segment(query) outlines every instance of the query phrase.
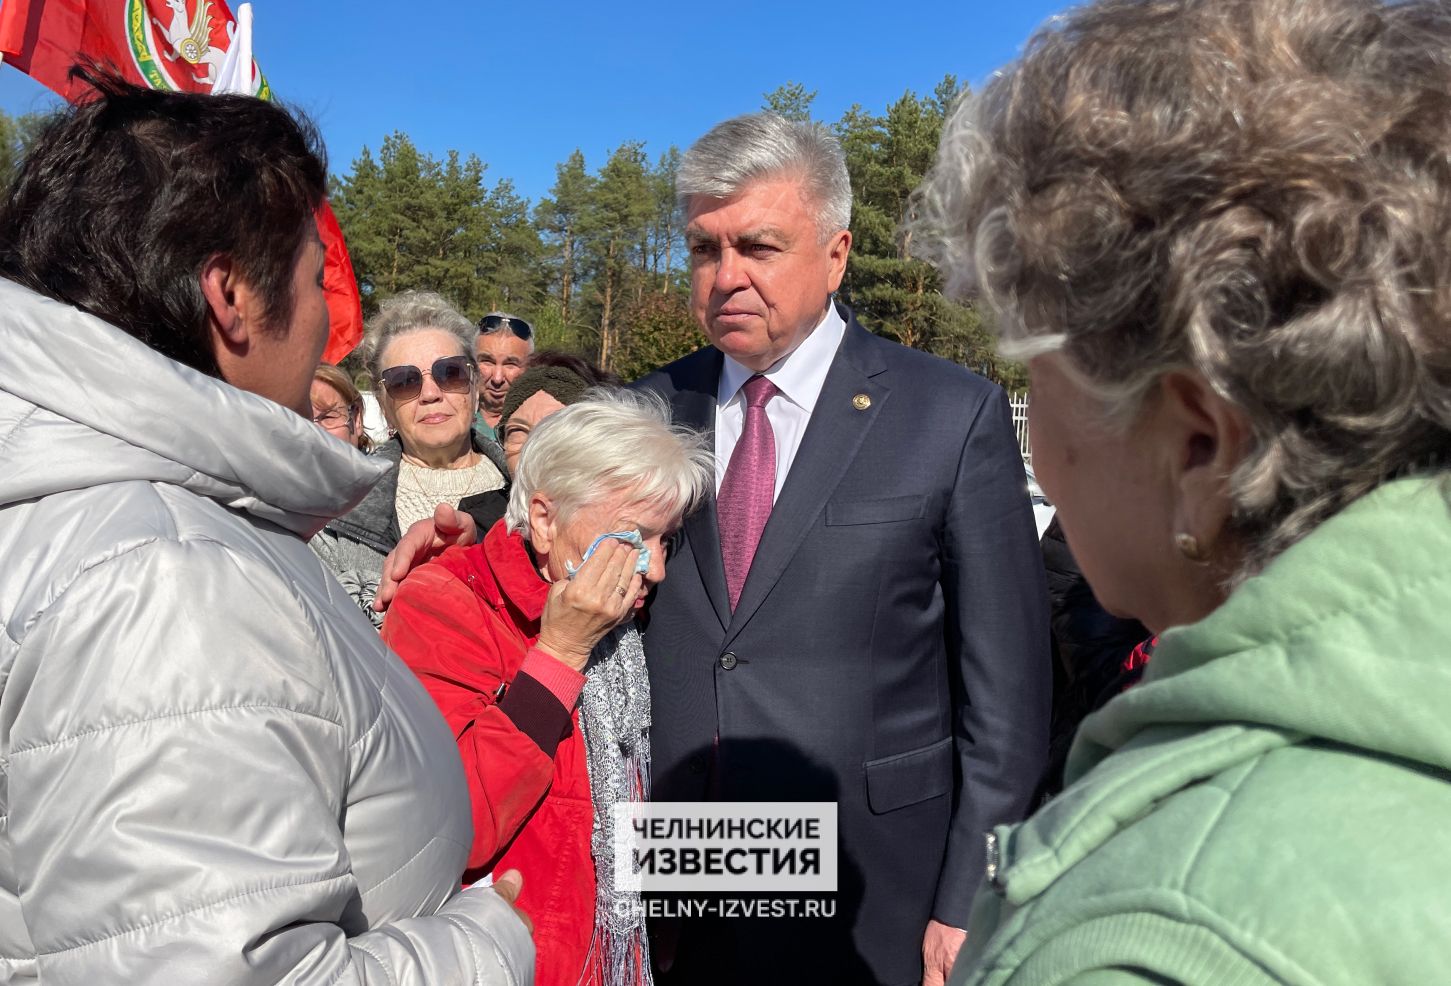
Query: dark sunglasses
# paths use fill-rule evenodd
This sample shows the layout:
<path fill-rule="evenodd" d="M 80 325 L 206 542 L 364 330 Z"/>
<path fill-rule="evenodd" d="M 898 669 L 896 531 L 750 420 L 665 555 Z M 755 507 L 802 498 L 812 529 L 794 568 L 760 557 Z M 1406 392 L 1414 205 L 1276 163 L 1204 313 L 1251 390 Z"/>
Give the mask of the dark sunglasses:
<path fill-rule="evenodd" d="M 516 317 L 501 315 L 486 315 L 479 322 L 480 332 L 489 333 L 495 332 L 506 326 L 516 336 L 522 340 L 529 341 L 533 333 L 532 326 L 526 321 Z"/>
<path fill-rule="evenodd" d="M 437 359 L 431 366 L 429 372 L 439 389 L 446 392 L 466 393 L 474 381 L 475 362 L 468 356 L 459 355 Z M 418 367 L 410 365 L 401 365 L 382 370 L 380 375 L 382 384 L 389 397 L 396 402 L 405 402 L 416 398 L 421 394 L 423 383 L 422 371 Z"/>

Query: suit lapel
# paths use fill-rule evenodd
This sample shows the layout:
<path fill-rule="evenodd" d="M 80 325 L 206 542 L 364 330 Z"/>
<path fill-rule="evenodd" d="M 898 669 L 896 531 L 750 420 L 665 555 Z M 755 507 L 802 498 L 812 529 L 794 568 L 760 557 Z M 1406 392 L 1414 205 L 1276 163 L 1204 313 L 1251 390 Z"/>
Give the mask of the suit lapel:
<path fill-rule="evenodd" d="M 727 627 L 731 616 L 722 557 L 715 499 L 712 495 L 684 521 L 683 534 L 688 541 L 703 584 L 722 627 Z M 714 449 L 714 430 L 717 392 L 723 358 L 719 352 L 711 349 L 712 357 L 702 361 L 702 373 L 672 397 L 677 422 L 697 429 L 708 438 L 708 448 Z"/>
<path fill-rule="evenodd" d="M 891 391 L 885 383 L 871 379 L 887 369 L 868 334 L 847 311 L 848 325 L 840 347 L 828 373 L 784 485 L 763 532 L 736 610 L 728 621 L 724 646 L 728 646 L 767 598 L 853 460 L 874 419 Z M 856 407 L 857 395 L 865 395 L 871 402 L 865 410 Z M 715 557 L 725 584 L 717 534 Z"/>

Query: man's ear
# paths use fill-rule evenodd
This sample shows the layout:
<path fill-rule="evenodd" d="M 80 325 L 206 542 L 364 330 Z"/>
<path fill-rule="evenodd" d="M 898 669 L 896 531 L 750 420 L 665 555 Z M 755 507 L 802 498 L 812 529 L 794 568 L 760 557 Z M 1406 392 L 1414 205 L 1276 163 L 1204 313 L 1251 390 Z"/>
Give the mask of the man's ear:
<path fill-rule="evenodd" d="M 829 277 L 829 291 L 834 292 L 838 290 L 845 273 L 852 240 L 852 236 L 849 230 L 840 230 L 828 240 L 828 247 L 831 265 Z"/>
<path fill-rule="evenodd" d="M 1160 402 L 1156 412 L 1160 417 L 1160 426 L 1169 429 L 1173 457 L 1168 464 L 1176 498 L 1173 520 L 1176 532 L 1190 535 L 1207 551 L 1212 552 L 1231 514 L 1230 477 L 1246 455 L 1252 433 L 1247 415 L 1241 409 L 1221 396 L 1197 371 L 1173 371 L 1159 380 Z"/>
<path fill-rule="evenodd" d="M 536 491 L 530 498 L 528 513 L 529 541 L 537 556 L 544 556 L 550 554 L 556 535 L 557 512 L 551 500 L 541 492 Z"/>

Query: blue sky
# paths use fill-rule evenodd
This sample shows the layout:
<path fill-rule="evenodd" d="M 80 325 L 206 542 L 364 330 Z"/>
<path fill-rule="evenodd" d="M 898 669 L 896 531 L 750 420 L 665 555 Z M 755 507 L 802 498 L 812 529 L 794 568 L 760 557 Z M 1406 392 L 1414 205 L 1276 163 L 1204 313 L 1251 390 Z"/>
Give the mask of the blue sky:
<path fill-rule="evenodd" d="M 554 181 L 554 166 L 579 146 L 592 170 L 624 140 L 644 140 L 652 157 L 673 143 L 683 148 L 718 120 L 760 107 L 762 93 L 793 80 L 819 92 L 812 109 L 816 118 L 833 121 L 854 102 L 879 112 L 908 89 L 925 94 L 948 72 L 975 85 L 1017 54 L 1033 27 L 1065 6 L 1065 0 L 934 2 L 891 0 L 821 4 L 793 2 L 638 3 L 630 4 L 531 2 L 503 4 L 474 0 L 254 0 L 256 57 L 278 95 L 310 113 L 324 133 L 334 172 L 344 173 L 364 144 L 376 150 L 385 134 L 402 129 L 428 153 L 475 152 L 489 167 L 488 180 L 511 177 L 522 194 L 537 200 Z M 13 114 L 48 106 L 47 91 L 7 66 L 0 69 L 0 109 Z"/>

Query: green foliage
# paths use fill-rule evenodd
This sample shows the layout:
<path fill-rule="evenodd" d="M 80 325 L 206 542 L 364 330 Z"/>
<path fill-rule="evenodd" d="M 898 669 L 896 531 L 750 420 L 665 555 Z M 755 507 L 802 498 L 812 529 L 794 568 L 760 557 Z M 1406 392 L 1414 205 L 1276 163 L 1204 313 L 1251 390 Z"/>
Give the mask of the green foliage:
<path fill-rule="evenodd" d="M 529 220 L 528 203 L 516 194 L 510 181 L 501 181 L 491 189 L 484 183 L 485 166 L 475 155 L 464 159 L 451 150 L 442 161 L 422 153 L 405 134 L 395 133 L 385 138 L 377 159 L 365 148 L 346 177 L 333 181 L 332 202 L 345 233 L 367 309 L 372 310 L 385 298 L 409 288 L 440 291 L 472 319 L 499 307 L 524 313 L 543 305 L 547 281 L 538 261 L 542 248 L 538 232 Z"/>
<path fill-rule="evenodd" d="M 659 289 L 662 293 L 670 290 L 673 272 L 684 257 L 683 249 L 679 251 L 684 224 L 683 214 L 677 202 L 676 183 L 681 157 L 679 149 L 673 146 L 660 156 L 653 171 L 648 175 L 653 201 L 653 215 L 647 241 L 646 257 L 651 280 L 659 282 Z"/>
<path fill-rule="evenodd" d="M 627 380 L 635 380 L 664 365 L 707 345 L 707 341 L 690 310 L 687 295 L 676 290 L 666 293 L 646 293 L 623 307 L 619 314 L 620 333 L 611 368 Z"/>
<path fill-rule="evenodd" d="M 17 168 L 21 154 L 15 121 L 1 110 L 0 112 L 0 185 L 8 186 Z"/>
<path fill-rule="evenodd" d="M 18 170 L 26 150 L 50 117 L 47 113 L 33 113 L 12 117 L 0 110 L 0 189 L 7 187 Z"/>
<path fill-rule="evenodd" d="M 940 279 L 933 268 L 912 256 L 910 238 L 899 231 L 913 192 L 933 162 L 946 114 L 965 91 L 949 74 L 926 99 L 907 91 L 880 116 L 853 105 L 836 125 L 847 159 L 853 190 L 853 252 L 840 293 L 865 325 L 906 345 L 964 364 L 1006 386 L 1021 385 L 1022 369 L 999 358 L 979 310 L 953 302 L 942 296 Z"/>
<path fill-rule="evenodd" d="M 570 323 L 564 317 L 561 303 L 557 297 L 550 295 L 542 306 L 534 311 L 531 320 L 535 330 L 536 350 L 553 349 L 570 352 L 592 361 L 597 354 L 598 342 L 597 333 L 590 327 Z"/>
<path fill-rule="evenodd" d="M 648 255 L 648 234 L 656 209 L 656 198 L 642 144 L 630 142 L 617 147 L 600 171 L 589 216 L 585 242 L 586 268 L 593 277 L 594 293 L 592 300 L 597 307 L 600 340 L 598 362 L 602 367 L 613 368 L 612 355 L 618 341 L 617 311 L 624 301 L 628 290 L 633 289 L 636 299 L 642 293 L 643 267 Z"/>
<path fill-rule="evenodd" d="M 796 121 L 807 121 L 811 119 L 810 107 L 817 95 L 817 90 L 807 92 L 804 85 L 798 82 L 789 82 L 763 95 L 763 104 L 762 109 Z"/>
<path fill-rule="evenodd" d="M 556 182 L 548 196 L 540 201 L 534 212 L 535 224 L 544 244 L 544 260 L 553 286 L 557 289 L 560 317 L 563 325 L 569 325 L 579 283 L 583 275 L 582 264 L 583 240 L 588 226 L 595 180 L 588 174 L 583 153 L 577 148 L 564 163 L 556 166 Z"/>

